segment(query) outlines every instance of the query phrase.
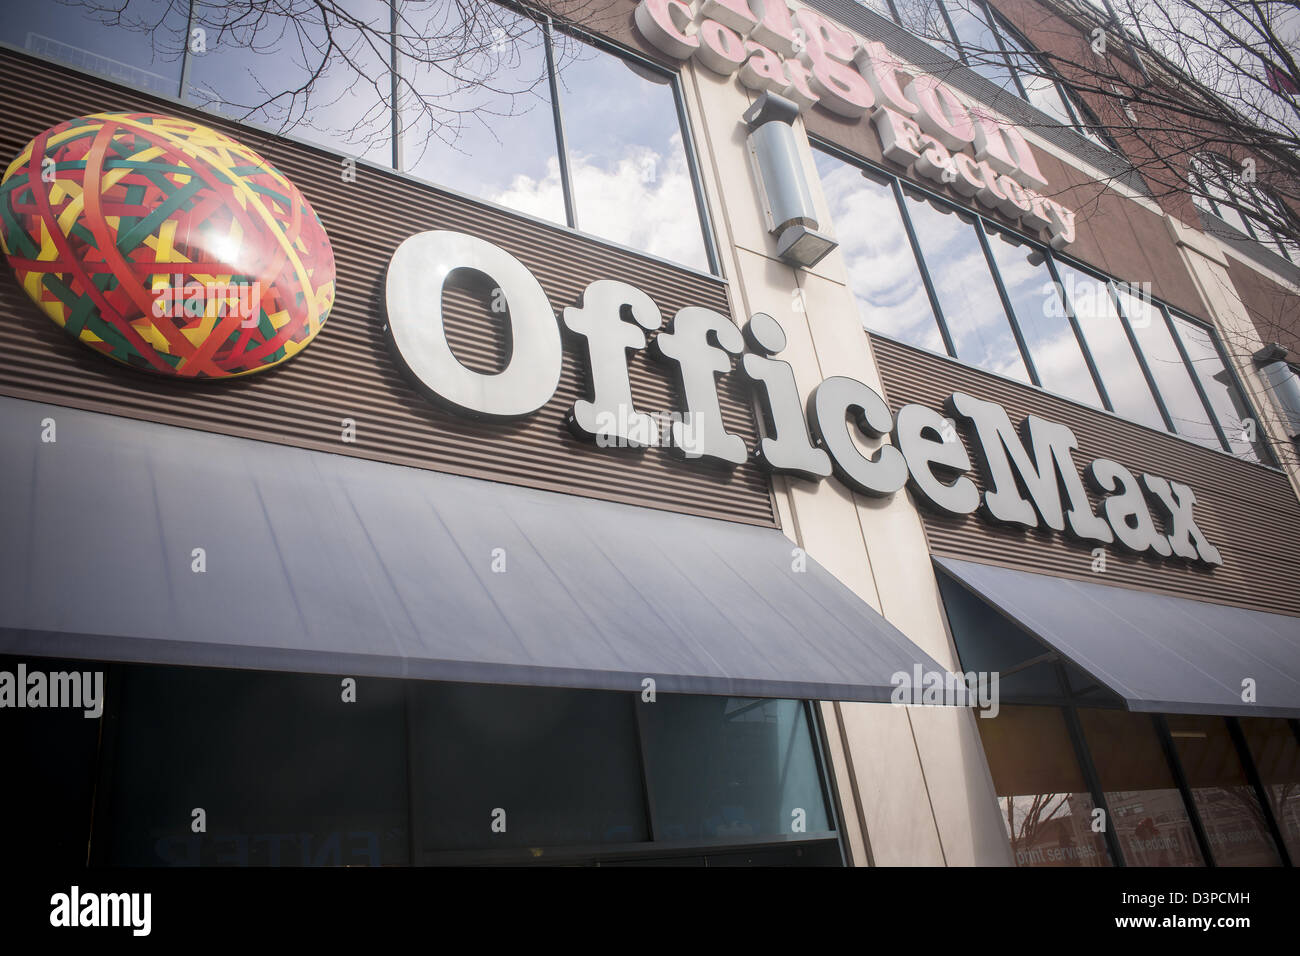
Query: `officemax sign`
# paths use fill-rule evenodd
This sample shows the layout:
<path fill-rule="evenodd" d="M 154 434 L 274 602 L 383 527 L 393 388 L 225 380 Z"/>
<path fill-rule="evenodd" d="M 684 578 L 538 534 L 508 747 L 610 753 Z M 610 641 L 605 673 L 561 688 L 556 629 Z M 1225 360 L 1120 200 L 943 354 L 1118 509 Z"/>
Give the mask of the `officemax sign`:
<path fill-rule="evenodd" d="M 859 39 L 811 9 L 791 10 L 784 0 L 696 0 L 642 0 L 633 15 L 639 31 L 655 47 L 676 60 L 694 59 L 721 76 L 736 75 L 744 86 L 757 91 L 770 90 L 806 108 L 816 105 L 846 118 L 870 117 L 886 158 L 1019 221 L 1030 233 L 1044 232 L 1052 246 L 1059 249 L 1075 240 L 1075 212 L 1043 194 L 1049 186 L 1021 132 L 983 107 L 967 103 L 949 84 L 904 65 L 880 42 Z"/>
<path fill-rule="evenodd" d="M 665 444 L 686 458 L 731 467 L 753 458 L 767 470 L 818 482 L 834 475 L 849 488 L 867 495 L 889 496 L 909 487 L 919 504 L 954 516 L 980 511 L 988 521 L 1065 533 L 1083 541 L 1211 565 L 1223 564 L 1219 551 L 1204 537 L 1194 518 L 1195 495 L 1187 484 L 1151 473 L 1136 473 L 1112 459 L 1096 458 L 1080 471 L 1073 457 L 1078 442 L 1068 426 L 1030 415 L 1018 430 L 1000 405 L 960 392 L 950 395 L 945 411 L 969 433 L 975 462 L 946 414 L 917 404 L 904 405 L 895 416 L 877 391 L 849 377 L 830 377 L 818 385 L 804 407 L 791 365 L 777 358 L 787 341 L 779 322 L 765 314 L 752 315 L 743 332 L 724 314 L 698 306 L 681 307 L 667 322 L 649 295 L 626 282 L 602 279 L 588 283 L 578 302 L 563 308 L 562 324 L 584 351 L 588 395 L 574 403 L 566 418 L 574 434 L 605 447 L 643 448 Z M 388 329 L 394 351 L 416 382 L 439 402 L 465 415 L 506 419 L 530 416 L 551 401 L 560 380 L 564 347 L 554 308 L 535 276 L 514 256 L 485 239 L 438 229 L 409 237 L 395 251 L 385 276 Z M 455 356 L 447 338 L 442 303 L 448 277 L 462 269 L 487 277 L 509 330 L 510 358 L 498 373 L 485 373 L 465 367 Z M 683 406 L 662 437 L 660 422 L 634 405 L 628 368 L 629 353 L 646 349 L 675 376 Z M 770 428 L 750 452 L 742 438 L 726 430 L 718 398 L 718 376 L 730 374 L 737 357 L 740 375 L 750 382 Z M 854 433 L 872 442 L 888 435 L 893 440 L 868 453 L 860 448 Z M 1094 511 L 1084 482 L 1101 496 L 1100 514 Z M 983 493 L 969 476 L 974 466 L 983 473 Z"/>

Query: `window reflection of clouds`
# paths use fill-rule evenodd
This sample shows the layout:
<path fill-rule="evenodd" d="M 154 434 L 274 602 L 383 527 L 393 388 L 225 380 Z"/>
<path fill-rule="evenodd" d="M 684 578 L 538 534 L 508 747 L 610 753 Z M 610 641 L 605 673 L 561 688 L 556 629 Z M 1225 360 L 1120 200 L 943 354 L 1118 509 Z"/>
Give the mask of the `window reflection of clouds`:
<path fill-rule="evenodd" d="M 404 168 L 423 179 L 564 225 L 566 216 L 560 180 L 555 127 L 546 70 L 544 38 L 541 28 L 503 10 L 498 16 L 514 38 L 501 51 L 486 50 L 480 55 L 468 55 L 464 70 L 451 70 L 453 64 L 433 65 L 411 61 L 404 64 L 403 73 L 430 105 L 439 125 L 435 128 L 431 117 L 409 104 L 403 109 Z M 432 10 L 425 16 L 428 31 L 460 29 L 457 23 L 447 24 L 447 17 L 456 15 L 454 6 Z M 490 73 L 488 83 L 470 86 L 467 77 Z"/>
<path fill-rule="evenodd" d="M 1161 311 L 1152 304 L 1120 290 L 1121 304 L 1129 319 L 1145 359 L 1175 426 L 1177 433 L 1201 445 L 1218 449 L 1222 447 L 1184 363 L 1170 335 Z"/>
<path fill-rule="evenodd" d="M 1110 298 L 1107 284 L 1058 261 L 1058 272 L 1115 412 L 1127 418 L 1160 430 L 1165 430 L 1165 424 Z"/>
<path fill-rule="evenodd" d="M 1231 378 L 1207 330 L 1175 316 L 1174 323 L 1195 371 L 1235 455 L 1254 461 L 1260 460 L 1253 444 L 1243 438 L 1244 423 L 1249 414 L 1243 399 Z"/>
<path fill-rule="evenodd" d="M 587 232 L 704 270 L 708 268 L 697 205 L 678 118 L 675 95 L 670 78 L 588 46 L 562 57 L 557 72 L 579 229 Z"/>
<path fill-rule="evenodd" d="M 863 176 L 858 169 L 817 150 L 815 156 L 832 222 L 864 326 L 912 345 L 943 353 L 944 346 L 890 186 Z"/>
<path fill-rule="evenodd" d="M 1000 276 L 1043 387 L 1084 403 L 1100 407 L 1100 399 L 1077 340 L 1052 285 L 1044 254 L 1041 250 L 1013 242 L 1001 232 L 990 230 L 989 241 Z"/>
<path fill-rule="evenodd" d="M 942 211 L 930 202 L 908 192 L 908 210 L 958 358 L 994 372 L 1026 382 L 1029 378 L 974 227 L 969 219 L 954 212 Z"/>

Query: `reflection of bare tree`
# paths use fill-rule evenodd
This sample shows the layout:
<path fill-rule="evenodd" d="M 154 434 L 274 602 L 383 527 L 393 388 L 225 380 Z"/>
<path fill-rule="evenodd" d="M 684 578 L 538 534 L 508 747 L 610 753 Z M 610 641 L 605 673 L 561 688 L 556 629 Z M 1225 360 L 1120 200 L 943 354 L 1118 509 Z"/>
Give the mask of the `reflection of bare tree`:
<path fill-rule="evenodd" d="M 1087 125 L 1112 137 L 1157 198 L 1181 202 L 1188 193 L 1236 207 L 1236 200 L 1224 197 L 1221 184 L 1189 175 L 1192 158 L 1208 153 L 1227 159 L 1235 193 L 1252 196 L 1262 185 L 1262 204 L 1240 207 L 1279 235 L 1300 245 L 1300 102 L 1300 75 L 1295 42 L 1300 35 L 1300 16 L 1294 3 L 1211 0 L 1135 0 L 1122 4 L 1088 0 L 1048 0 L 1012 6 L 992 0 L 993 7 L 1006 8 L 1039 49 L 1038 55 L 1005 50 L 993 34 L 979 26 L 985 15 L 984 0 L 944 0 L 951 22 L 968 24 L 958 30 L 965 59 L 977 69 L 1004 69 L 1009 59 L 1021 74 L 1046 82 L 1059 75 L 1091 111 Z M 905 26 L 940 46 L 951 48 L 950 37 L 935 0 L 900 0 Z"/>
<path fill-rule="evenodd" d="M 183 56 L 187 40 L 200 30 L 205 47 L 237 48 L 272 55 L 294 69 L 274 71 L 274 81 L 255 75 L 256 93 L 237 103 L 211 95 L 214 103 L 244 119 L 267 117 L 284 132 L 303 125 L 353 144 L 362 139 L 372 146 L 392 136 L 394 114 L 404 135 L 417 131 L 423 142 L 411 144 L 420 151 L 435 138 L 453 146 L 467 120 L 513 115 L 522 96 L 544 91 L 549 81 L 545 56 L 522 54 L 544 44 L 537 24 L 552 16 L 556 22 L 599 23 L 611 6 L 609 0 L 530 0 L 526 16 L 491 0 L 244 0 L 230 3 L 205 0 L 58 0 L 71 7 L 83 8 L 105 26 L 150 34 L 157 54 L 172 59 Z M 317 115 L 346 94 L 364 100 L 370 109 L 349 128 L 322 128 Z M 558 61 L 577 53 L 577 42 L 557 31 L 554 52 Z M 187 23 L 185 34 L 178 34 L 176 23 Z"/>
<path fill-rule="evenodd" d="M 1008 828 L 1011 835 L 1013 850 L 1036 845 L 1046 825 L 1052 822 L 1062 820 L 1069 815 L 1067 808 L 1072 794 L 1037 794 L 1030 798 L 1028 806 L 1024 807 L 1018 826 L 1014 818 L 1015 810 L 1020 808 L 1020 798 L 1007 799 Z"/>

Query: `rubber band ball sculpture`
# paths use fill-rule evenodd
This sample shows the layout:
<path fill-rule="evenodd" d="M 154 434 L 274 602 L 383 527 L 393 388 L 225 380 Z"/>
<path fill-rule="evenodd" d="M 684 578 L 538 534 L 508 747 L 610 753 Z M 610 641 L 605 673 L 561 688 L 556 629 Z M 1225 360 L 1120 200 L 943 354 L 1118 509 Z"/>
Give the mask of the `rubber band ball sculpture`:
<path fill-rule="evenodd" d="M 0 183 L 0 240 L 20 285 L 41 310 L 78 341 L 129 367 L 181 379 L 223 379 L 262 371 L 295 356 L 319 334 L 334 301 L 336 276 L 333 252 L 320 220 L 298 188 L 259 155 L 226 135 L 189 120 L 150 113 L 115 112 L 88 115 L 65 121 L 37 135 L 7 168 Z"/>

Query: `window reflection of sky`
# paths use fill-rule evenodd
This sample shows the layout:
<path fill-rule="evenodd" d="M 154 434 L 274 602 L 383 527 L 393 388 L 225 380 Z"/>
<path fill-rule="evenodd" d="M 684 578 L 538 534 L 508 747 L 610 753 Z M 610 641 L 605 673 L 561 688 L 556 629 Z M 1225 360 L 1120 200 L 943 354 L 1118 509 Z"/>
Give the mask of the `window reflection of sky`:
<path fill-rule="evenodd" d="M 477 12 L 464 49 L 428 37 L 455 36 L 464 29 L 461 8 L 435 0 L 413 0 L 402 7 L 399 48 L 417 54 L 402 57 L 401 75 L 421 95 L 424 108 L 407 95 L 400 114 L 403 171 L 440 185 L 561 224 L 567 221 L 542 29 L 509 9 L 490 5 Z M 330 20 L 337 48 L 331 61 L 319 69 L 328 42 L 321 14 L 308 8 L 291 22 L 275 12 L 259 17 L 240 6 L 205 6 L 198 22 L 206 27 L 205 49 L 190 54 L 186 98 L 200 107 L 311 142 L 342 154 L 391 166 L 393 152 L 388 33 L 390 8 L 383 0 L 344 0 L 344 10 L 367 27 Z M 692 174 L 683 139 L 671 78 L 569 37 L 555 35 L 577 224 L 583 231 L 704 271 L 709 267 Z M 176 0 L 130 0 L 124 15 L 137 29 L 104 27 L 88 10 L 59 3 L 28 5 L 7 10 L 0 39 L 127 84 L 175 97 L 179 93 L 187 6 Z"/>
<path fill-rule="evenodd" d="M 1160 309 L 1124 291 L 1120 291 L 1121 305 L 1129 319 L 1145 359 L 1175 426 L 1177 433 L 1199 444 L 1212 448 L 1222 447 L 1183 361 L 1171 337 Z"/>
<path fill-rule="evenodd" d="M 833 227 L 865 328 L 941 354 L 945 349 L 890 186 L 865 178 L 859 170 L 823 152 L 814 152 Z"/>
<path fill-rule="evenodd" d="M 1106 284 L 1058 260 L 1058 272 L 1115 412 L 1130 419 L 1160 430 L 1166 429 L 1164 422 L 1113 305 Z"/>
<path fill-rule="evenodd" d="M 708 267 L 690 173 L 677 115 L 676 101 L 670 79 L 590 48 L 562 60 L 558 75 L 579 229 L 701 269 Z"/>
<path fill-rule="evenodd" d="M 103 21 L 117 17 L 112 9 L 98 15 L 78 5 L 50 2 L 7 3 L 0 24 L 0 40 L 47 58 L 164 95 L 176 96 L 179 90 L 182 41 L 186 22 L 185 5 L 166 0 L 132 0 L 122 15 L 120 26 L 109 26 Z M 159 23 L 156 33 L 147 29 Z"/>
<path fill-rule="evenodd" d="M 989 242 L 1004 286 L 1043 387 L 1095 407 L 1101 407 L 1101 402 L 1080 348 L 1051 280 L 1043 252 L 1030 246 L 1014 243 L 997 230 L 989 230 Z"/>
<path fill-rule="evenodd" d="M 1208 332 L 1199 326 L 1175 316 L 1174 322 L 1193 367 L 1223 429 L 1234 454 L 1252 461 L 1258 461 L 1259 457 L 1252 443 L 1244 438 L 1244 423 L 1249 413 L 1240 393 L 1231 378 Z"/>
<path fill-rule="evenodd" d="M 907 192 L 907 207 L 943 314 L 959 359 L 1024 382 L 1029 379 L 973 224 L 964 217 Z"/>
<path fill-rule="evenodd" d="M 339 48 L 321 68 L 328 47 L 325 24 L 319 15 L 306 14 L 291 22 L 283 17 L 237 20 L 237 9 L 209 15 L 216 22 L 234 21 L 230 29 L 207 29 L 206 52 L 191 55 L 187 98 L 204 108 L 285 132 L 333 150 L 387 164 L 391 161 L 391 119 L 384 102 L 390 84 L 384 41 L 372 33 L 350 25 L 331 23 L 330 34 Z M 347 13 L 376 31 L 387 31 L 390 11 L 380 0 L 348 0 Z"/>

